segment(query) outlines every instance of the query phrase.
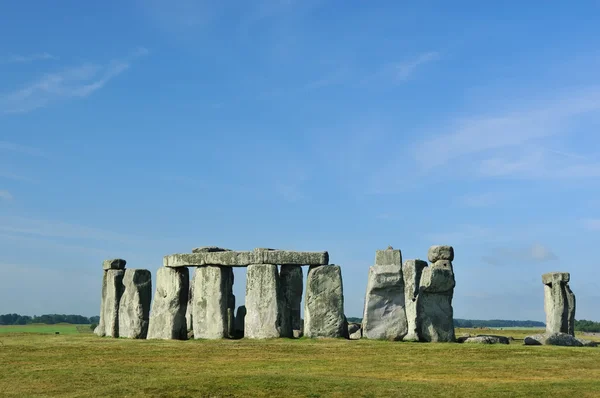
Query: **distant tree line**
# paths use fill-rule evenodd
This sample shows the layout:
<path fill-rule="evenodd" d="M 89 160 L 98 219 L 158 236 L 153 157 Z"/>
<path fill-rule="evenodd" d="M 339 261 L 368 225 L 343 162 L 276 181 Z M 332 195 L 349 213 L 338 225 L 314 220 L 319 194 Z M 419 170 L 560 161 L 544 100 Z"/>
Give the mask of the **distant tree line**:
<path fill-rule="evenodd" d="M 55 324 L 59 323 L 82 324 L 94 324 L 99 322 L 99 316 L 87 317 L 79 315 L 51 314 L 47 314 L 39 316 L 31 316 L 15 314 L 5 314 L 0 316 L 0 325 L 15 325 L 40 324 Z"/>
<path fill-rule="evenodd" d="M 538 327 L 545 328 L 545 323 L 536 321 L 532 321 L 528 320 L 527 321 L 505 320 L 480 320 L 458 319 L 454 319 L 454 323 L 455 327 L 464 328 L 479 328 L 518 327 Z"/>
<path fill-rule="evenodd" d="M 576 331 L 589 332 L 600 332 L 600 322 L 596 322 L 587 320 L 577 320 L 576 319 L 574 328 Z"/>

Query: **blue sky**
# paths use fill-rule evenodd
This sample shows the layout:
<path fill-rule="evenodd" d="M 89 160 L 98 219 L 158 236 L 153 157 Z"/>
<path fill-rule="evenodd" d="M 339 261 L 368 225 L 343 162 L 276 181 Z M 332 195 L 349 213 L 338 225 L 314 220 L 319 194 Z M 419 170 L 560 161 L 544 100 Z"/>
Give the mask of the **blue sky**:
<path fill-rule="evenodd" d="M 331 262 L 342 265 L 347 316 L 361 316 L 368 271 L 377 250 L 391 245 L 402 250 L 404 259 L 425 258 L 430 244 L 449 244 L 455 246 L 455 317 L 544 320 L 542 272 L 569 271 L 578 306 L 576 318 L 600 320 L 598 266 L 594 253 L 600 239 L 600 66 L 598 1 L 551 2 L 544 6 L 519 2 L 402 2 L 282 1 L 123 1 L 54 3 L 25 1 L 0 3 L 0 123 L 0 312 L 98 314 L 103 258 L 124 257 L 131 268 L 148 268 L 155 274 L 165 254 L 188 252 L 195 246 L 216 245 L 240 250 L 264 247 L 304 250 L 329 250 Z M 236 289 L 238 304 L 243 302 L 244 272 L 237 270 Z"/>

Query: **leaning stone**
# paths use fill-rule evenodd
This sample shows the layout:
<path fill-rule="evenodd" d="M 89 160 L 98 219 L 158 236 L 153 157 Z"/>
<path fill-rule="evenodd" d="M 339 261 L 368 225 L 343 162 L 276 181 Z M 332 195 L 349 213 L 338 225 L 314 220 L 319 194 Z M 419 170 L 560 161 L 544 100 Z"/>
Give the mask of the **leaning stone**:
<path fill-rule="evenodd" d="M 312 266 L 309 268 L 305 298 L 304 323 L 304 335 L 310 338 L 316 338 L 327 337 L 332 338 L 343 337 L 347 335 L 346 324 L 346 320 L 344 314 L 344 301 L 341 268 L 336 265 L 329 265 L 325 266 Z"/>
<path fill-rule="evenodd" d="M 161 267 L 157 272 L 156 281 L 156 290 L 151 310 L 148 334 L 148 339 L 168 339 L 185 340 L 187 337 L 187 328 L 185 315 L 187 307 L 189 290 L 189 272 L 187 268 L 182 268 L 174 269 L 165 267 Z"/>
<path fill-rule="evenodd" d="M 259 339 L 273 338 L 280 337 L 281 333 L 281 317 L 280 284 L 277 265 L 269 264 L 252 264 L 247 268 L 246 283 L 246 294 L 245 303 L 247 312 L 245 319 L 244 335 L 246 338 Z"/>
<path fill-rule="evenodd" d="M 236 313 L 235 320 L 235 331 L 236 336 L 241 337 L 239 338 L 244 337 L 244 327 L 245 319 L 247 311 L 245 306 L 239 306 Z"/>
<path fill-rule="evenodd" d="M 418 308 L 417 302 L 419 293 L 420 282 L 423 269 L 427 266 L 427 262 L 417 259 L 415 260 L 407 260 L 402 267 L 403 277 L 405 286 L 404 290 L 405 298 L 405 307 L 407 322 L 407 335 L 402 339 L 405 341 L 420 341 L 419 334 L 420 326 L 418 322 L 419 317 L 417 312 Z"/>
<path fill-rule="evenodd" d="M 375 265 L 369 268 L 369 273 L 362 326 L 364 337 L 370 339 L 377 339 L 397 341 L 402 339 L 408 332 L 408 326 L 406 317 L 405 306 L 404 282 L 402 272 L 402 268 L 400 264 L 392 265 Z"/>
<path fill-rule="evenodd" d="M 385 250 L 377 250 L 376 252 L 375 265 L 393 265 L 402 266 L 402 255 L 400 250 L 389 249 Z"/>
<path fill-rule="evenodd" d="M 123 291 L 123 278 L 126 271 L 119 269 L 110 269 L 104 272 L 103 291 L 104 302 L 102 306 L 102 311 L 100 324 L 103 325 L 103 332 L 97 334 L 112 337 L 119 337 L 119 305 Z"/>
<path fill-rule="evenodd" d="M 443 246 L 437 245 L 439 246 L 431 246 L 428 251 L 428 259 L 431 263 L 435 263 L 436 261 L 441 260 L 454 261 L 454 250 L 452 246 Z"/>
<path fill-rule="evenodd" d="M 232 251 L 229 249 L 227 249 L 214 246 L 205 246 L 207 247 L 202 247 L 194 248 L 191 253 L 204 253 L 221 252 Z"/>
<path fill-rule="evenodd" d="M 233 283 L 233 271 L 230 267 L 214 266 L 203 266 L 196 269 L 195 274 L 193 291 L 194 289 L 193 312 L 193 326 L 195 339 L 219 339 L 229 337 L 229 324 L 228 309 L 230 305 Z"/>
<path fill-rule="evenodd" d="M 282 301 L 281 337 L 293 337 L 293 331 L 301 329 L 301 305 L 303 289 L 303 274 L 301 266 L 297 265 L 281 265 L 279 276 L 280 281 Z"/>
<path fill-rule="evenodd" d="M 103 268 L 104 270 L 115 269 L 125 269 L 126 264 L 126 260 L 122 259 L 108 259 L 110 260 L 105 260 L 103 263 Z"/>
<path fill-rule="evenodd" d="M 124 274 L 123 281 L 124 289 L 119 306 L 119 337 L 138 339 L 145 339 L 147 336 L 152 293 L 152 287 L 151 274 L 149 270 L 141 269 L 127 269 Z"/>
<path fill-rule="evenodd" d="M 438 260 L 437 262 L 423 269 L 420 285 L 419 296 L 417 302 L 418 324 L 420 328 L 419 336 L 421 341 L 436 342 L 451 342 L 455 340 L 455 333 L 454 329 L 452 301 L 455 282 L 452 265 L 448 260 Z"/>

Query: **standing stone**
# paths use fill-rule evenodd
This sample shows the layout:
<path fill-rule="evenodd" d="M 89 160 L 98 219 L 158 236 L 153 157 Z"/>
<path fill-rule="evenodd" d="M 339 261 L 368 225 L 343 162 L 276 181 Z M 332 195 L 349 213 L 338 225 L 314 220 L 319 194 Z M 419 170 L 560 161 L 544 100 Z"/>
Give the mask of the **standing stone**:
<path fill-rule="evenodd" d="M 229 337 L 229 326 L 228 309 L 231 305 L 233 282 L 233 271 L 231 267 L 221 266 L 201 266 L 196 269 L 196 273 L 194 280 L 193 327 L 195 339 L 219 339 Z"/>
<path fill-rule="evenodd" d="M 341 270 L 340 266 L 334 265 L 326 265 L 322 266 L 311 266 L 308 271 L 307 284 L 305 298 L 304 321 L 304 335 L 310 338 L 316 338 L 327 337 L 331 338 L 344 337 L 347 335 L 347 328 L 346 319 L 344 313 L 344 300 Z"/>
<path fill-rule="evenodd" d="M 138 339 L 145 339 L 148 331 L 149 316 L 151 301 L 152 289 L 151 274 L 149 270 L 141 269 L 127 269 L 124 274 L 123 281 L 124 290 L 119 305 L 119 337 Z"/>
<path fill-rule="evenodd" d="M 407 321 L 407 335 L 402 339 L 405 341 L 419 341 L 420 339 L 419 335 L 420 327 L 418 323 L 419 317 L 418 311 L 419 307 L 417 303 L 419 295 L 420 282 L 423 269 L 427 266 L 427 262 L 417 259 L 415 260 L 407 260 L 403 266 L 403 275 L 405 286 L 405 306 Z"/>
<path fill-rule="evenodd" d="M 195 270 L 190 283 L 188 298 L 188 304 L 186 310 L 186 327 L 188 335 L 188 338 L 193 336 L 193 298 L 194 296 L 193 291 L 194 283 L 196 275 L 196 271 Z"/>
<path fill-rule="evenodd" d="M 101 305 L 102 309 L 100 324 L 103 328 L 96 333 L 101 336 L 115 337 L 119 337 L 119 305 L 123 290 L 123 278 L 126 271 L 122 269 L 109 269 L 104 272 L 103 287 L 103 295 L 104 299 Z"/>
<path fill-rule="evenodd" d="M 245 321 L 244 336 L 248 338 L 259 339 L 281 337 L 281 319 L 282 313 L 281 309 L 280 284 L 277 265 L 267 264 L 254 264 L 248 266 L 247 270 L 245 306 L 247 311 Z"/>
<path fill-rule="evenodd" d="M 245 319 L 247 311 L 246 312 L 246 308 L 243 304 L 243 306 L 238 306 L 235 318 L 235 335 L 240 338 L 244 337 L 244 329 Z"/>
<path fill-rule="evenodd" d="M 452 263 L 448 260 L 439 259 L 429 266 L 424 268 L 421 276 L 419 297 L 417 301 L 418 323 L 420 327 L 420 331 L 419 336 L 422 341 L 433 342 L 451 342 L 455 341 L 452 301 L 455 282 Z M 453 250 L 446 249 L 441 252 L 452 253 L 452 257 L 447 253 L 446 258 L 453 257 Z M 429 251 L 429 257 L 434 258 L 440 258 L 431 255 L 432 251 L 435 246 Z M 433 253 L 440 252 L 440 249 L 434 249 Z M 442 246 L 440 247 L 450 248 L 450 246 Z"/>
<path fill-rule="evenodd" d="M 569 286 L 570 277 L 569 273 L 554 272 L 552 273 L 547 273 L 542 276 L 542 281 L 544 285 L 544 303 L 546 315 L 546 334 L 559 333 L 565 333 L 574 336 L 575 304 L 575 297 Z"/>
<path fill-rule="evenodd" d="M 281 333 L 281 337 L 293 337 L 300 334 L 301 326 L 301 305 L 303 289 L 303 273 L 300 265 L 282 265 L 280 271 L 280 278 L 282 301 L 282 310 Z"/>
<path fill-rule="evenodd" d="M 148 339 L 168 339 L 185 340 L 187 337 L 187 331 L 185 314 L 187 307 L 189 291 L 189 271 L 186 267 L 176 268 L 161 267 L 157 272 L 156 283 L 156 292 L 154 296 L 150 318 L 148 334 Z"/>
<path fill-rule="evenodd" d="M 377 250 L 376 255 L 376 264 L 369 269 L 369 276 L 366 294 L 362 327 L 363 331 L 363 337 L 370 339 L 379 339 L 396 341 L 401 339 L 408 333 L 408 328 L 405 307 L 405 288 L 402 271 L 402 259 L 400 250 L 387 249 L 389 250 Z"/>

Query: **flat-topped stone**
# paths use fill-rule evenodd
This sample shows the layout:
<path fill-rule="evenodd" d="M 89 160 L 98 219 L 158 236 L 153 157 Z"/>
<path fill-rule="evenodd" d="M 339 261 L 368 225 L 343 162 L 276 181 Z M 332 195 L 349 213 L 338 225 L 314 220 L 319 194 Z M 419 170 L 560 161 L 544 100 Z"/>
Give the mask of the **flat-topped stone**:
<path fill-rule="evenodd" d="M 256 249 L 252 251 L 231 251 L 209 252 L 202 252 L 168 255 L 163 258 L 163 265 L 166 267 L 177 267 L 196 266 L 215 265 L 237 267 L 245 267 L 251 264 L 297 265 L 326 265 L 330 262 L 328 252 L 324 251 L 320 252 L 305 252 L 281 250 L 263 249 Z"/>
<path fill-rule="evenodd" d="M 570 282 L 570 273 L 564 272 L 549 272 L 551 273 L 546 273 L 542 275 L 542 280 L 543 284 L 548 285 L 559 282 L 566 283 Z"/>
<path fill-rule="evenodd" d="M 203 247 L 194 248 L 191 253 L 207 253 L 220 252 L 224 252 L 231 251 L 230 249 L 222 248 L 214 246 L 207 246 Z"/>
<path fill-rule="evenodd" d="M 126 264 L 126 260 L 122 259 L 109 259 L 103 261 L 103 268 L 104 270 L 115 269 L 125 269 Z"/>
<path fill-rule="evenodd" d="M 430 262 L 434 263 L 439 260 L 443 260 L 452 261 L 454 260 L 454 250 L 452 246 L 442 245 L 436 245 L 430 247 L 428 251 L 428 258 Z"/>
<path fill-rule="evenodd" d="M 391 248 L 391 245 L 388 249 L 384 250 L 377 250 L 376 252 L 375 265 L 391 265 L 402 266 L 402 257 L 401 250 L 396 250 Z"/>

